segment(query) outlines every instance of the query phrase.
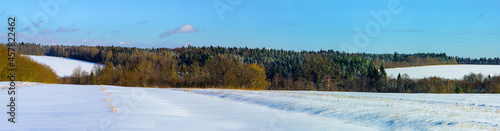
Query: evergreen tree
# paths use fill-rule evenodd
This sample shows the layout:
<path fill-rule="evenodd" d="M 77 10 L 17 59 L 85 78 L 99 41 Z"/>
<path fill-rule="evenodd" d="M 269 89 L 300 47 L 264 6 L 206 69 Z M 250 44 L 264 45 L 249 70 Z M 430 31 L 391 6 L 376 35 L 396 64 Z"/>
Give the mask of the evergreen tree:
<path fill-rule="evenodd" d="M 384 65 L 383 63 L 380 67 L 380 74 L 382 78 L 386 78 L 387 76 L 384 66 Z"/>
<path fill-rule="evenodd" d="M 456 93 L 463 93 L 463 91 L 461 87 L 459 86 L 457 86 L 455 90 Z"/>

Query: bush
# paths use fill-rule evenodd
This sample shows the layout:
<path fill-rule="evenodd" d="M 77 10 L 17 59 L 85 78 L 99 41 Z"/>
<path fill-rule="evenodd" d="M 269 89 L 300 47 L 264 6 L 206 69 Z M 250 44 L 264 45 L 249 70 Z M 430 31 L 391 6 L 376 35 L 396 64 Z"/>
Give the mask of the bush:
<path fill-rule="evenodd" d="M 456 93 L 463 93 L 463 91 L 461 87 L 459 86 L 457 86 L 455 90 Z"/>
<path fill-rule="evenodd" d="M 49 66 L 42 64 L 39 63 L 26 56 L 23 56 L 17 53 L 15 55 L 15 62 L 17 71 L 16 72 L 16 81 L 38 82 L 45 83 L 56 83 L 58 82 L 57 75 Z M 8 48 L 4 44 L 0 44 L 0 56 L 3 56 L 0 60 L 0 81 L 8 81 L 11 79 L 5 76 L 7 76 L 11 73 L 8 69 L 10 68 L 8 63 L 10 63 L 6 57 L 8 56 Z"/>

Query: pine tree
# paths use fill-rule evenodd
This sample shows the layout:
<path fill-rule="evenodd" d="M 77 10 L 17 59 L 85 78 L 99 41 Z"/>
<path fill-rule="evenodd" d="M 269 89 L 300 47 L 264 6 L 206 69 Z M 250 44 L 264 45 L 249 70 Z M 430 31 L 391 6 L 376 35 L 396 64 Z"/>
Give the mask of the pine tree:
<path fill-rule="evenodd" d="M 463 93 L 463 91 L 461 87 L 459 86 L 457 86 L 455 90 L 456 93 Z"/>
<path fill-rule="evenodd" d="M 380 74 L 382 78 L 386 78 L 387 76 L 384 66 L 383 62 L 380 68 Z"/>

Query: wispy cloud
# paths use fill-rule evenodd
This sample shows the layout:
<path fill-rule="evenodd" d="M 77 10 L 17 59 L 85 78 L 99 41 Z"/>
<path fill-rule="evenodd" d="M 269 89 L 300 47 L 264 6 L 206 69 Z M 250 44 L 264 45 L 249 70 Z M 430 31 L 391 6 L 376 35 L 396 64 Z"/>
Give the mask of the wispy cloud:
<path fill-rule="evenodd" d="M 457 43 L 462 43 L 462 41 L 458 40 L 451 40 L 448 42 Z"/>
<path fill-rule="evenodd" d="M 74 24 L 68 27 L 65 27 L 65 28 L 61 26 L 56 30 L 56 32 L 63 33 L 77 32 L 81 30 L 77 28 L 72 27 L 74 26 Z"/>
<path fill-rule="evenodd" d="M 451 34 L 464 35 L 473 34 L 476 32 L 468 31 L 463 31 L 465 32 L 459 32 L 453 33 Z"/>
<path fill-rule="evenodd" d="M 32 24 L 27 26 L 23 29 L 19 30 L 22 32 L 30 30 L 32 27 L 33 29 L 33 25 L 34 26 L 38 28 L 40 28 L 41 24 L 41 22 L 33 22 Z"/>
<path fill-rule="evenodd" d="M 390 29 L 388 30 L 382 30 L 385 32 L 409 32 L 407 33 L 416 32 L 424 32 L 420 30 L 405 29 Z"/>
<path fill-rule="evenodd" d="M 298 24 L 297 23 L 285 22 L 280 22 L 282 23 L 277 23 L 281 25 L 292 26 L 297 26 Z"/>
<path fill-rule="evenodd" d="M 25 27 L 27 28 L 22 29 L 21 32 L 27 31 L 31 29 L 32 27 L 33 26 L 29 25 L 27 26 Z"/>
<path fill-rule="evenodd" d="M 88 34 L 86 35 L 90 35 L 93 31 L 93 29 L 92 29 L 86 33 Z"/>
<path fill-rule="evenodd" d="M 76 40 L 61 40 L 56 37 L 55 36 L 46 34 L 38 33 L 33 34 L 29 33 L 30 34 L 20 32 L 16 32 L 17 41 L 22 42 L 34 43 L 38 43 L 44 45 L 86 45 L 93 46 L 97 45 L 108 46 L 114 45 L 115 46 L 125 46 L 130 47 L 134 46 L 136 47 L 139 45 L 143 45 L 143 43 L 139 43 L 128 41 L 113 41 L 95 40 L 84 38 L 86 39 Z M 7 37 L 7 35 L 5 34 L 0 33 L 0 43 L 6 43 Z"/>
<path fill-rule="evenodd" d="M 192 43 L 186 43 L 181 46 L 183 46 L 187 47 L 190 46 L 194 46 L 194 44 Z"/>
<path fill-rule="evenodd" d="M 48 29 L 45 29 L 39 32 L 41 34 L 52 34 L 53 32 L 52 31 Z"/>
<path fill-rule="evenodd" d="M 118 43 L 122 45 L 128 45 L 135 44 L 135 42 L 127 42 L 119 41 Z"/>
<path fill-rule="evenodd" d="M 81 40 L 75 41 L 66 42 L 65 44 L 70 45 L 88 45 L 92 46 L 96 45 L 109 46 L 113 45 L 118 46 L 132 46 L 132 45 L 137 43 L 133 42 L 117 41 L 112 41 L 94 40 L 85 38 Z"/>
<path fill-rule="evenodd" d="M 483 11 L 477 16 L 479 17 L 483 17 L 484 15 L 484 11 Z"/>
<path fill-rule="evenodd" d="M 112 34 L 122 32 L 119 30 L 114 30 L 109 32 Z"/>
<path fill-rule="evenodd" d="M 500 34 L 496 33 L 485 33 L 488 35 L 500 35 Z"/>
<path fill-rule="evenodd" d="M 149 22 L 148 20 L 141 20 L 143 21 L 139 21 L 134 24 L 135 25 L 140 25 L 145 24 Z"/>
<path fill-rule="evenodd" d="M 120 30 L 112 30 L 110 31 L 102 33 L 105 34 L 109 34 L 107 33 L 112 34 L 113 34 L 121 32 Z"/>
<path fill-rule="evenodd" d="M 36 27 L 40 27 L 41 25 L 41 23 L 39 22 L 33 22 L 33 25 Z"/>
<path fill-rule="evenodd" d="M 198 32 L 199 30 L 199 29 L 194 27 L 190 24 L 186 24 L 188 25 L 184 25 L 175 29 L 166 31 L 165 33 L 160 34 L 160 38 L 168 37 L 174 34 L 181 33 L 185 33 Z"/>
<path fill-rule="evenodd" d="M 59 40 L 59 39 L 51 35 L 43 34 L 30 34 L 22 33 L 18 32 L 20 33 L 16 33 L 16 37 L 20 40 L 17 41 L 24 42 L 29 42 L 45 44 L 50 44 L 48 45 L 54 44 L 60 41 Z"/>

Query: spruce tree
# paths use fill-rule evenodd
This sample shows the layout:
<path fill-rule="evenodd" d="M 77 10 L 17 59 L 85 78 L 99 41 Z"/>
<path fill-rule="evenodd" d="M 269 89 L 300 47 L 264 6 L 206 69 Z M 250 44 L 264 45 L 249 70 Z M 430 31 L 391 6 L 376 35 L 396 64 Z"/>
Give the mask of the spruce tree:
<path fill-rule="evenodd" d="M 380 68 L 380 74 L 382 78 L 386 78 L 387 76 L 384 66 L 383 62 Z"/>

